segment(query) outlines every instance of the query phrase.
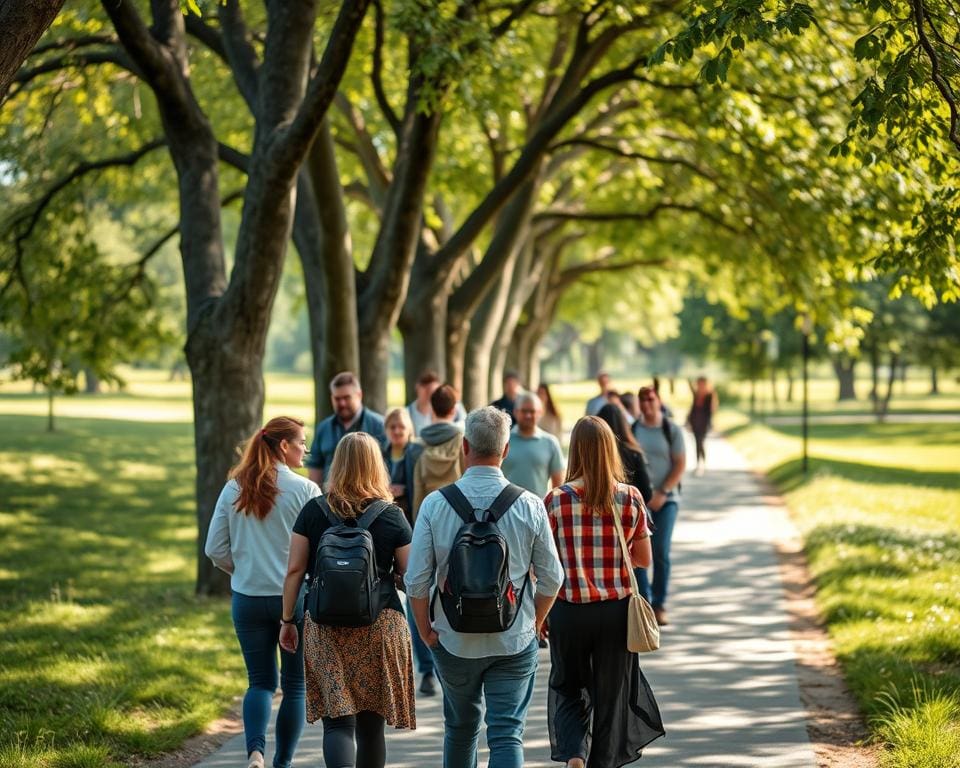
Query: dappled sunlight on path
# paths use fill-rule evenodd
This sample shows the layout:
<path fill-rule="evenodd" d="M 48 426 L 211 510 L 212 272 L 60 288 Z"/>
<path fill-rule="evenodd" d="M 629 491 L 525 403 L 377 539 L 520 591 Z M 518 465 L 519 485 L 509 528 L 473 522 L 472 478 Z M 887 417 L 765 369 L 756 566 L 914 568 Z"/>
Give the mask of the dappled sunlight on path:
<path fill-rule="evenodd" d="M 722 440 L 708 442 L 710 470 L 705 476 L 684 478 L 684 500 L 675 533 L 672 585 L 668 607 L 671 624 L 663 630 L 661 651 L 642 657 L 642 665 L 660 703 L 667 736 L 649 745 L 639 765 L 760 768 L 813 768 L 816 764 L 806 731 L 774 542 L 791 531 L 782 509 L 765 505 L 761 487 L 732 448 Z M 403 768 L 440 766 L 443 734 L 440 697 L 418 700 L 418 729 L 413 732 L 387 732 L 388 765 Z M 559 765 L 550 761 L 546 722 L 546 687 L 549 670 L 549 651 L 543 651 L 524 741 L 528 768 Z M 296 763 L 303 766 L 322 766 L 322 727 L 307 726 Z M 244 765 L 242 737 L 234 739 L 201 764 L 205 768 L 223 768 Z M 487 763 L 484 751 L 479 765 Z"/>

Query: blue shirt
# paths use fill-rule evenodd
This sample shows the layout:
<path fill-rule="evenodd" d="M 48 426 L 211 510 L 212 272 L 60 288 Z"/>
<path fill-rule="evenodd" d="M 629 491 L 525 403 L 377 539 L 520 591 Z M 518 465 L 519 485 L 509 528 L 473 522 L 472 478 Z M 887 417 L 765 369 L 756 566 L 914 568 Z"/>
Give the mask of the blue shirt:
<path fill-rule="evenodd" d="M 543 499 L 552 485 L 551 476 L 563 470 L 565 465 L 560 444 L 555 436 L 536 426 L 534 435 L 527 437 L 520 433 L 519 426 L 514 426 L 511 432 L 509 442 L 510 448 L 502 464 L 502 471 L 507 479 Z"/>
<path fill-rule="evenodd" d="M 321 469 L 325 480 L 336 448 L 339 442 L 347 433 L 356 432 L 364 432 L 371 435 L 382 445 L 386 443 L 386 436 L 383 416 L 366 408 L 362 408 L 358 418 L 349 426 L 345 427 L 335 414 L 324 419 L 317 427 L 316 433 L 309 454 L 305 457 L 304 465 L 309 468 Z"/>
<path fill-rule="evenodd" d="M 509 546 L 509 576 L 518 594 L 531 567 L 536 578 L 536 593 L 547 596 L 555 596 L 563 583 L 563 572 L 542 500 L 531 493 L 525 492 L 501 518 L 498 525 Z M 425 497 L 416 520 L 405 582 L 408 597 L 431 598 L 431 585 L 445 582 L 450 548 L 463 521 L 437 490 Z M 528 647 L 535 637 L 535 611 L 533 590 L 528 588 L 523 597 L 519 613 L 510 629 L 499 633 L 459 634 L 451 629 L 439 600 L 435 602 L 433 626 L 444 648 L 452 655 L 467 658 L 514 655 Z M 467 469 L 456 484 L 476 510 L 486 510 L 508 482 L 498 467 L 475 466 Z"/>

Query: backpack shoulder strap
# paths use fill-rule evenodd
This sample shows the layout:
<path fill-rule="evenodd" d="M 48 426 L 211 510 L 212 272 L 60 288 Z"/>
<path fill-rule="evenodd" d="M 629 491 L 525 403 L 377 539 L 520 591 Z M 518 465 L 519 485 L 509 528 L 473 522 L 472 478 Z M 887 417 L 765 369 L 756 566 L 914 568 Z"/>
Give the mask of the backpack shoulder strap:
<path fill-rule="evenodd" d="M 471 504 L 466 498 L 462 492 L 454 483 L 441 487 L 439 491 L 450 505 L 466 524 L 474 521 L 474 510 Z"/>
<path fill-rule="evenodd" d="M 343 524 L 343 520 L 336 515 L 332 510 L 329 504 L 324 496 L 317 497 L 317 502 L 321 509 L 324 513 L 328 521 L 331 526 L 338 526 Z"/>
<path fill-rule="evenodd" d="M 672 424 L 669 418 L 664 415 L 662 418 L 661 428 L 668 445 L 668 451 L 672 450 L 673 434 Z"/>
<path fill-rule="evenodd" d="M 524 489 L 514 484 L 508 484 L 499 494 L 490 506 L 488 511 L 490 521 L 497 523 L 524 492 Z"/>
<path fill-rule="evenodd" d="M 357 520 L 357 526 L 368 530 L 375 521 L 391 504 L 384 500 L 376 500 L 367 506 L 366 510 Z"/>

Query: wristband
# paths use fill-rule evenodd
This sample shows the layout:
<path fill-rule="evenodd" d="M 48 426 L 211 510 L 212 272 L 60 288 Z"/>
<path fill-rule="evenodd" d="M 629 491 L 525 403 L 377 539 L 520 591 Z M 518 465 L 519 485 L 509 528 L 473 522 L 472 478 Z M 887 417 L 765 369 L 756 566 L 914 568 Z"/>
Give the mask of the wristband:
<path fill-rule="evenodd" d="M 283 618 L 281 618 L 281 624 L 286 625 L 294 625 L 297 623 L 295 618 L 293 619 L 288 620 Z"/>

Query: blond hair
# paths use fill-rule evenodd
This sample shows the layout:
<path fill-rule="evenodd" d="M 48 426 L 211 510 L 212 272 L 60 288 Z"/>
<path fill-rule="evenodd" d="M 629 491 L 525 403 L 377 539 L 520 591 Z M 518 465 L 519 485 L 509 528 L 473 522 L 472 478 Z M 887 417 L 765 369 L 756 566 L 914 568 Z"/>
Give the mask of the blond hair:
<path fill-rule="evenodd" d="M 613 432 L 607 423 L 594 416 L 585 416 L 578 420 L 572 431 L 571 436 L 566 482 L 578 479 L 583 480 L 583 505 L 595 514 L 612 514 L 616 484 L 624 481 L 624 469 Z"/>
<path fill-rule="evenodd" d="M 384 425 L 385 429 L 389 428 L 392 422 L 398 420 L 402 422 L 407 431 L 412 437 L 414 430 L 413 424 L 409 414 L 405 407 L 397 407 L 390 410 L 386 415 L 384 419 Z"/>
<path fill-rule="evenodd" d="M 390 482 L 379 444 L 374 438 L 364 432 L 353 432 L 344 436 L 337 445 L 330 468 L 326 499 L 334 513 L 345 519 L 352 519 L 359 516 L 369 501 L 380 499 L 387 501 L 394 500 L 389 488 Z"/>

